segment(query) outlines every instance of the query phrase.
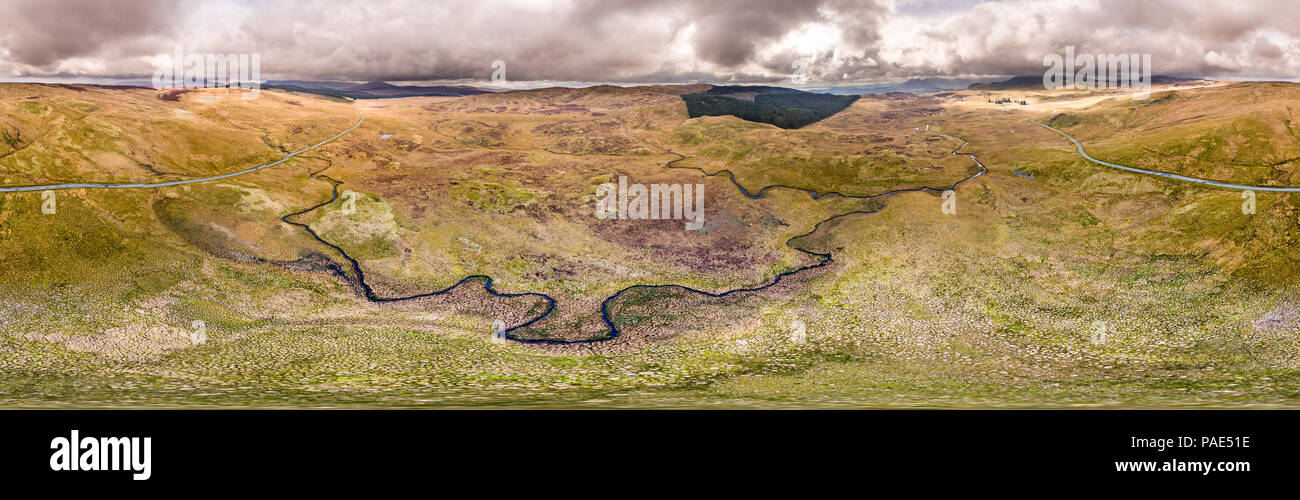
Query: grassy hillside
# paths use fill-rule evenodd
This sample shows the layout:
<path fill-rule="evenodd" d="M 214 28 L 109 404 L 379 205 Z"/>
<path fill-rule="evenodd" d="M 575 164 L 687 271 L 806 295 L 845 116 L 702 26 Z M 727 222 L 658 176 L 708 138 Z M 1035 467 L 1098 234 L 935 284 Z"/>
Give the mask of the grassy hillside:
<path fill-rule="evenodd" d="M 681 95 L 705 92 L 705 86 L 555 88 L 468 96 L 340 102 L 271 90 L 251 102 L 223 92 L 192 92 L 172 97 L 145 90 L 0 84 L 0 184 L 11 185 L 82 180 L 150 181 L 226 172 L 265 162 L 344 130 L 364 112 L 366 124 L 340 140 L 282 166 L 222 181 L 152 191 L 61 190 L 56 214 L 42 214 L 40 193 L 0 193 L 0 405 L 717 406 L 1220 406 L 1300 404 L 1300 311 L 1295 293 L 1297 201 L 1293 195 L 1257 192 L 1257 213 L 1242 214 L 1240 192 L 1129 174 L 1083 161 L 1063 138 L 1028 122 L 1046 119 L 1082 140 L 1096 157 L 1147 168 L 1292 186 L 1294 84 L 1252 83 L 1158 92 L 1143 103 L 1117 94 L 971 90 L 939 97 L 869 96 L 816 123 L 792 130 L 727 116 L 692 117 Z M 493 321 L 519 322 L 539 312 L 539 300 L 491 298 L 477 282 L 440 297 L 388 304 L 366 302 L 340 255 L 279 218 L 329 201 L 333 180 L 355 195 L 355 212 L 340 200 L 294 217 L 359 261 L 376 293 L 386 296 L 428 292 L 472 274 L 491 274 L 499 291 L 547 293 L 558 301 L 557 312 L 519 335 L 577 340 L 602 334 L 601 301 L 629 285 L 677 283 L 713 291 L 761 284 L 813 260 L 790 246 L 834 254 L 835 263 L 760 292 L 713 299 L 665 288 L 629 291 L 609 308 L 625 335 L 615 342 L 577 347 L 536 347 L 490 340 Z M 681 221 L 598 220 L 594 214 L 596 186 L 624 175 L 639 183 L 704 184 L 706 230 L 686 232 Z M 722 169 L 753 193 L 771 184 L 855 194 L 950 184 L 977 171 L 969 158 L 950 154 L 961 143 L 925 129 L 964 138 L 990 171 L 958 188 L 955 215 L 944 214 L 936 194 L 915 191 L 865 202 L 773 188 L 757 201 L 739 193 Z M 207 343 L 189 341 L 196 320 L 206 325 Z M 806 326 L 807 343 L 790 341 L 796 321 Z M 1027 106 L 994 105 L 996 96 L 1030 100 Z"/>
<path fill-rule="evenodd" d="M 1145 101 L 1113 100 L 1105 101 L 1086 109 L 1086 113 L 1068 113 L 1056 118 L 1073 135 L 1088 144 L 1091 154 L 1117 163 L 1144 168 L 1158 168 L 1186 175 L 1246 184 L 1290 186 L 1300 183 L 1296 172 L 1300 165 L 1300 139 L 1295 106 L 1300 100 L 1300 89 L 1292 83 L 1237 83 L 1205 89 L 1160 91 Z"/>

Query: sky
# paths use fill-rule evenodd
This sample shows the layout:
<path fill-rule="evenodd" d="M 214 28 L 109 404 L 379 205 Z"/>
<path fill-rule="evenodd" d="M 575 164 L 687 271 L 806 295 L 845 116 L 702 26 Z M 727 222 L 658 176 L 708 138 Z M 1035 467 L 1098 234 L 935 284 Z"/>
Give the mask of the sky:
<path fill-rule="evenodd" d="M 150 79 L 160 58 L 181 46 L 186 53 L 259 54 L 262 79 L 294 79 L 410 82 L 490 80 L 494 60 L 504 61 L 509 81 L 644 83 L 789 83 L 799 65 L 809 82 L 835 85 L 926 77 L 1042 75 L 1045 54 L 1063 54 L 1067 45 L 1088 53 L 1151 54 L 1154 74 L 1241 79 L 1296 79 L 1300 67 L 1300 2 L 1293 0 L 1070 0 L 985 2 L 954 0 L 381 0 L 353 1 L 255 0 L 5 0 L 0 3 L 0 79 L 41 80 Z"/>

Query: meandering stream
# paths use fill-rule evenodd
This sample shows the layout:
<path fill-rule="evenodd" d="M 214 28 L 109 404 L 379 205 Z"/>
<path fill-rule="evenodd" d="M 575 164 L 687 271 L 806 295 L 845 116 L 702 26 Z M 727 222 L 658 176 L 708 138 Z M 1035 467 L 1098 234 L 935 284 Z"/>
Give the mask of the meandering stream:
<path fill-rule="evenodd" d="M 818 259 L 815 263 L 778 274 L 773 280 L 760 286 L 739 288 L 718 292 L 712 292 L 677 284 L 639 284 L 626 287 L 606 298 L 601 304 L 602 318 L 608 329 L 606 336 L 572 340 L 518 337 L 515 332 L 537 323 L 553 313 L 556 307 L 556 300 L 548 295 L 536 292 L 504 293 L 493 288 L 493 279 L 486 275 L 469 275 L 450 286 L 436 291 L 405 296 L 385 297 L 378 295 L 367 282 L 359 262 L 340 247 L 324 239 L 306 224 L 290 221 L 289 218 L 310 212 L 333 203 L 339 196 L 338 186 L 343 182 L 321 175 L 311 174 L 311 178 L 325 179 L 332 184 L 332 195 L 330 199 L 312 207 L 282 216 L 284 222 L 304 229 L 316 240 L 338 252 L 348 262 L 354 273 L 366 299 L 375 302 L 396 302 L 444 295 L 471 281 L 481 280 L 486 291 L 494 296 L 508 298 L 531 296 L 544 299 L 547 304 L 546 310 L 523 323 L 509 327 L 495 334 L 510 340 L 523 343 L 565 345 L 604 342 L 617 338 L 621 333 L 609 312 L 611 304 L 629 291 L 636 289 L 674 288 L 709 297 L 720 298 L 739 293 L 760 291 L 776 285 L 789 276 L 828 265 L 834 260 L 830 253 L 821 253 L 790 245 L 792 241 L 814 233 L 826 222 L 851 215 L 873 213 L 878 210 L 860 210 L 838 214 L 818 222 L 810 231 L 790 238 L 785 242 L 788 247 Z M 897 189 L 874 195 L 854 195 L 835 192 L 819 192 L 815 190 L 783 185 L 770 185 L 752 193 L 738 182 L 734 174 L 727 169 L 712 173 L 693 167 L 681 167 L 674 164 L 687 158 L 674 152 L 679 158 L 667 163 L 666 168 L 681 168 L 697 170 L 707 176 L 727 174 L 731 183 L 748 199 L 760 199 L 771 189 L 788 189 L 807 193 L 815 200 L 830 196 L 836 196 L 854 199 L 872 200 L 898 193 L 919 191 L 938 192 L 955 189 L 963 183 L 986 173 L 987 169 L 973 153 L 959 153 L 969 143 L 953 136 L 931 131 L 927 125 L 926 131 L 963 142 L 950 154 L 955 155 L 966 154 L 979 167 L 979 171 L 944 188 L 924 187 Z"/>

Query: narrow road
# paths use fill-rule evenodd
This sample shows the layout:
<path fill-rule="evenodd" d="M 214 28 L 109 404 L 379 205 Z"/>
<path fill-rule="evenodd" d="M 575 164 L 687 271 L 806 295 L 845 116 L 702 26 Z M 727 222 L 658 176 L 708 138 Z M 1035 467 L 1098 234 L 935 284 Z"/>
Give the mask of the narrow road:
<path fill-rule="evenodd" d="M 365 116 L 361 115 L 359 120 L 356 124 L 332 137 L 306 148 L 293 152 L 274 162 L 234 172 L 208 177 L 153 183 L 123 183 L 119 184 L 105 183 L 73 183 L 27 186 L 0 186 L 0 192 L 23 192 L 68 189 L 80 188 L 103 189 L 158 188 L 205 182 L 229 178 L 254 172 L 281 164 L 303 153 L 313 150 L 333 141 L 359 127 L 365 121 Z"/>
<path fill-rule="evenodd" d="M 1114 168 L 1136 173 L 1173 179 L 1231 189 L 1284 192 L 1300 192 L 1300 187 L 1251 186 L 1227 183 L 1192 177 L 1166 172 L 1150 170 L 1115 164 L 1093 158 L 1085 151 L 1083 145 L 1073 137 L 1058 129 L 1031 119 L 1030 122 L 1053 131 L 1068 139 L 1074 143 L 1080 155 L 1091 162 Z"/>

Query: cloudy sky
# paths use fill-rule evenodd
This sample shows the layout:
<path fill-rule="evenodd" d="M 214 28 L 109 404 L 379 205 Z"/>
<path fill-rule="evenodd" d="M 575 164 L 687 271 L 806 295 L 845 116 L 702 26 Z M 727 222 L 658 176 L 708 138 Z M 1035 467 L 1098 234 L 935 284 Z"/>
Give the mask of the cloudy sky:
<path fill-rule="evenodd" d="M 1151 54 L 1155 74 L 1236 78 L 1297 78 L 1300 70 L 1300 3 L 1295 0 L 1067 0 L 987 2 L 952 0 L 376 0 L 361 1 L 255 0 L 3 0 L 0 4 L 0 79 L 150 78 L 158 55 L 171 52 L 178 43 L 191 53 L 258 53 L 264 79 L 318 79 L 410 81 L 488 80 L 494 59 L 506 61 L 509 81 L 662 83 L 691 82 L 789 82 L 795 61 L 807 61 L 809 81 L 835 84 L 936 76 L 1042 75 L 1044 54 L 1061 53 L 1068 44 L 1088 52 Z"/>

